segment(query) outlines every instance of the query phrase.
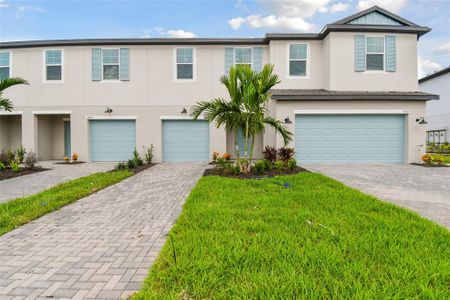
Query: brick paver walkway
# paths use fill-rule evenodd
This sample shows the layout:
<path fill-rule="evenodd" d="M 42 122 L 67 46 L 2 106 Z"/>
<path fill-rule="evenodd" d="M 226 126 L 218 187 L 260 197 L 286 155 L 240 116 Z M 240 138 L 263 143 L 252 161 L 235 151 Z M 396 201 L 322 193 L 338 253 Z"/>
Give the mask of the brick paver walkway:
<path fill-rule="evenodd" d="M 421 215 L 445 226 L 450 229 L 450 168 L 427 168 L 420 166 L 408 165 L 316 165 L 314 166 L 306 166 L 307 169 L 319 172 L 343 182 L 345 184 L 377 197 L 413 210 Z"/>
<path fill-rule="evenodd" d="M 35 194 L 63 182 L 89 175 L 93 173 L 107 171 L 113 169 L 114 164 L 110 163 L 85 163 L 71 166 L 55 164 L 56 161 L 44 161 L 37 164 L 52 170 L 22 176 L 0 181 L 0 203 L 13 199 L 30 195 Z"/>
<path fill-rule="evenodd" d="M 98 299 L 118 299 L 129 295 L 139 289 L 157 255 L 165 241 L 168 232 L 181 211 L 185 199 L 205 169 L 205 164 L 163 164 L 157 165 L 122 182 L 40 218 L 0 237 L 0 299 L 23 299 L 47 298 Z"/>

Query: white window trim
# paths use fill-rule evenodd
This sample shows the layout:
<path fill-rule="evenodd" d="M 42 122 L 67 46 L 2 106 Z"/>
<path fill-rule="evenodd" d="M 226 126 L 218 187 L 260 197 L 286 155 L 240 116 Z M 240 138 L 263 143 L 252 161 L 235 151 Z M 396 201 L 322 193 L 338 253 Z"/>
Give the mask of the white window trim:
<path fill-rule="evenodd" d="M 70 110 L 43 110 L 41 111 L 32 111 L 32 114 L 35 115 L 53 115 L 66 114 L 70 114 L 73 112 Z"/>
<path fill-rule="evenodd" d="M 406 114 L 404 115 L 409 114 L 409 111 L 405 110 L 294 110 L 294 114 L 297 115 L 319 114 Z"/>
<path fill-rule="evenodd" d="M 189 116 L 160 116 L 160 119 L 163 120 L 193 120 L 193 118 Z M 199 116 L 198 119 L 199 120 L 203 120 L 206 119 L 202 116 Z"/>
<path fill-rule="evenodd" d="M 4 110 L 0 111 L 0 115 L 22 115 L 23 113 L 23 111 L 14 111 L 8 112 L 10 111 L 2 111 Z"/>
<path fill-rule="evenodd" d="M 287 46 L 287 53 L 286 58 L 287 56 L 286 71 L 286 79 L 310 79 L 310 43 L 288 43 Z M 290 46 L 292 45 L 306 45 L 307 51 L 306 56 L 307 54 L 306 63 L 306 74 L 303 76 L 291 76 L 290 73 L 290 60 L 291 62 L 290 55 Z M 295 61 L 305 61 L 302 59 L 295 59 Z"/>
<path fill-rule="evenodd" d="M 253 63 L 254 58 L 253 47 L 234 47 L 233 50 L 233 66 L 236 66 L 236 49 L 250 49 L 251 53 L 251 57 L 250 68 L 253 70 L 254 61 Z M 240 65 L 245 65 L 243 64 L 237 64 Z"/>
<path fill-rule="evenodd" d="M 120 56 L 120 48 L 100 48 L 101 50 L 101 81 L 110 83 L 109 82 L 113 83 L 122 82 L 120 79 Z M 118 65 L 118 72 L 119 78 L 117 79 L 104 79 L 104 70 L 103 66 L 105 65 Z M 118 50 L 118 63 L 110 63 L 104 64 L 103 61 L 103 50 Z"/>
<path fill-rule="evenodd" d="M 42 79 L 42 83 L 47 84 L 59 84 L 64 83 L 64 50 L 59 48 L 45 48 L 47 49 L 43 49 L 43 71 L 42 75 L 43 75 Z M 57 50 L 61 51 L 61 80 L 47 80 L 46 75 L 46 66 L 47 68 L 46 59 L 46 51 L 55 51 L 53 50 Z M 59 66 L 57 65 L 48 65 L 51 66 Z"/>
<path fill-rule="evenodd" d="M 137 116 L 86 116 L 86 119 L 89 120 L 136 120 L 137 118 Z"/>
<path fill-rule="evenodd" d="M 387 74 L 386 67 L 386 41 L 385 36 L 381 35 L 365 35 L 365 69 L 364 74 L 372 75 Z M 367 70 L 367 54 L 382 54 L 378 52 L 368 52 L 367 49 L 367 38 L 370 37 L 383 38 L 383 70 Z"/>
<path fill-rule="evenodd" d="M 9 71 L 8 78 L 11 78 L 12 76 L 12 71 L 13 59 L 13 55 L 12 51 L 7 50 L 5 51 L 0 51 L 0 53 L 9 53 Z"/>
<path fill-rule="evenodd" d="M 196 48 L 194 47 L 175 47 L 173 50 L 173 81 L 179 83 L 189 83 L 196 82 Z M 192 49 L 193 51 L 193 63 L 192 61 L 193 69 L 193 78 L 191 79 L 178 79 L 177 68 L 178 63 L 177 62 L 177 49 Z M 179 63 L 182 64 L 192 64 L 190 63 Z"/>

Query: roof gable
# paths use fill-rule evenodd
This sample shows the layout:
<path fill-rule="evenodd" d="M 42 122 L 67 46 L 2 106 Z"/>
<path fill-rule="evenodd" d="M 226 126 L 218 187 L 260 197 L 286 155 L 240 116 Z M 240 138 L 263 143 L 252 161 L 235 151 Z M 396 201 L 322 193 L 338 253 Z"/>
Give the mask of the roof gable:
<path fill-rule="evenodd" d="M 400 26 L 405 25 L 376 11 L 369 13 L 345 23 L 347 24 L 368 25 L 389 25 Z"/>
<path fill-rule="evenodd" d="M 377 6 L 374 6 L 370 8 L 357 13 L 352 15 L 331 24 L 342 25 L 371 25 L 394 26 L 418 26 L 418 25 L 397 15 L 390 12 Z"/>

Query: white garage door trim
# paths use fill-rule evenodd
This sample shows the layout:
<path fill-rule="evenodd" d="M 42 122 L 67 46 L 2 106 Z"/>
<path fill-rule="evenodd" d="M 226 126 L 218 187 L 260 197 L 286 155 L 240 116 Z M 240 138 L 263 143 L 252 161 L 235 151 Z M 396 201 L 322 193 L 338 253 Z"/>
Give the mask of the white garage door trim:
<path fill-rule="evenodd" d="M 301 114 L 409 114 L 409 111 L 403 110 L 294 110 L 294 115 Z"/>

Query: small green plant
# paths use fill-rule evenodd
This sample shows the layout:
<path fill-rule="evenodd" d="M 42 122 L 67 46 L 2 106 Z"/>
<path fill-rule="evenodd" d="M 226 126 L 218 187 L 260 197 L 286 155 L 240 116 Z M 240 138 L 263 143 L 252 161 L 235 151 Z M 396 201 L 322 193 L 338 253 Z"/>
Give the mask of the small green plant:
<path fill-rule="evenodd" d="M 297 167 L 297 163 L 296 159 L 292 158 L 290 159 L 289 159 L 287 163 L 287 167 L 289 170 L 293 170 Z"/>
<path fill-rule="evenodd" d="M 134 159 L 130 159 L 127 161 L 127 165 L 128 169 L 133 169 L 137 167 L 136 163 Z"/>
<path fill-rule="evenodd" d="M 145 154 L 145 160 L 146 164 L 150 165 L 151 164 L 152 164 L 153 157 L 153 153 L 154 147 L 152 143 L 148 149 L 147 147 L 147 150 Z"/>
<path fill-rule="evenodd" d="M 277 149 L 274 147 L 270 146 L 266 146 L 263 152 L 264 158 L 266 160 L 270 162 L 270 163 L 274 163 L 276 161 L 277 157 Z"/>
<path fill-rule="evenodd" d="M 9 165 L 10 162 L 14 160 L 15 154 L 13 152 L 9 151 L 2 151 L 0 154 L 0 162 L 4 163 L 5 165 Z"/>
<path fill-rule="evenodd" d="M 24 163 L 26 167 L 30 169 L 34 169 L 36 164 L 38 160 L 36 153 L 32 151 L 30 151 L 25 154 Z"/>
<path fill-rule="evenodd" d="M 6 170 L 4 169 L 6 168 L 3 162 L 0 162 L 0 171 Z"/>
<path fill-rule="evenodd" d="M 222 157 L 218 157 L 217 160 L 217 165 L 221 168 L 226 168 L 228 164 L 228 162 Z"/>
<path fill-rule="evenodd" d="M 274 169 L 279 170 L 280 170 L 284 169 L 285 165 L 286 164 L 282 161 L 280 160 L 276 160 L 278 161 L 275 161 L 274 165 Z"/>
<path fill-rule="evenodd" d="M 139 154 L 137 150 L 135 149 L 133 153 L 133 157 L 132 159 L 134 162 L 136 167 L 144 165 L 143 164 L 143 160 L 141 159 Z"/>
<path fill-rule="evenodd" d="M 127 166 L 125 162 L 121 162 L 117 165 L 116 169 L 120 171 L 128 169 L 127 168 Z"/>
<path fill-rule="evenodd" d="M 19 163 L 23 163 L 26 152 L 25 148 L 22 146 L 21 146 L 16 150 L 15 154 L 15 158 Z"/>
<path fill-rule="evenodd" d="M 20 170 L 20 163 L 18 161 L 14 161 L 14 160 L 10 162 L 10 166 L 14 173 L 15 172 L 19 172 Z"/>
<path fill-rule="evenodd" d="M 259 160 L 254 163 L 254 167 L 255 171 L 259 174 L 261 174 L 265 172 L 270 170 L 271 164 L 269 161 L 264 159 L 265 160 Z"/>
<path fill-rule="evenodd" d="M 442 156 L 438 155 L 433 155 L 431 159 L 432 163 L 435 165 L 439 166 L 443 166 L 444 164 L 444 158 Z"/>

